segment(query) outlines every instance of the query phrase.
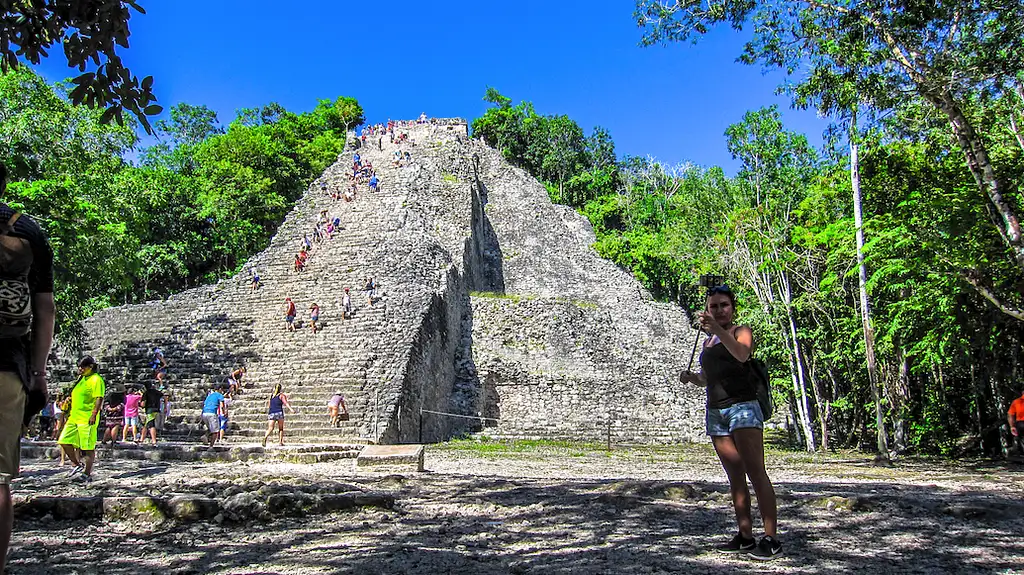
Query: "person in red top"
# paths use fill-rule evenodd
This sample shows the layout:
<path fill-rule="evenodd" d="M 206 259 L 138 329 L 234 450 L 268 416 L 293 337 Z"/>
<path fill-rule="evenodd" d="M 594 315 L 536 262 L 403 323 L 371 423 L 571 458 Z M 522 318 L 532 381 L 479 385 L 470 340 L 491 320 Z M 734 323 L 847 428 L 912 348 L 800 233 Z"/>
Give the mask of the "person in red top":
<path fill-rule="evenodd" d="M 1008 421 L 1011 433 L 1014 436 L 1018 451 L 1020 455 L 1024 456 L 1024 393 L 1012 402 L 1008 411 Z"/>
<path fill-rule="evenodd" d="M 294 321 L 297 313 L 296 307 L 294 303 L 290 297 L 286 299 L 286 321 L 288 325 L 288 331 L 295 331 Z"/>

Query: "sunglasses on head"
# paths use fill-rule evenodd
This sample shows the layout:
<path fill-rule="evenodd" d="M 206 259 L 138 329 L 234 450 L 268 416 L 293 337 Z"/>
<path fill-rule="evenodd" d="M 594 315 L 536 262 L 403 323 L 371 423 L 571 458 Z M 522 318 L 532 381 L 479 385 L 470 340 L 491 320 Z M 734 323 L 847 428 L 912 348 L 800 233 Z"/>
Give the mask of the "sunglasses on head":
<path fill-rule="evenodd" d="M 709 296 L 717 294 L 732 294 L 732 290 L 726 285 L 721 285 L 719 286 L 715 286 L 708 288 L 707 295 Z"/>

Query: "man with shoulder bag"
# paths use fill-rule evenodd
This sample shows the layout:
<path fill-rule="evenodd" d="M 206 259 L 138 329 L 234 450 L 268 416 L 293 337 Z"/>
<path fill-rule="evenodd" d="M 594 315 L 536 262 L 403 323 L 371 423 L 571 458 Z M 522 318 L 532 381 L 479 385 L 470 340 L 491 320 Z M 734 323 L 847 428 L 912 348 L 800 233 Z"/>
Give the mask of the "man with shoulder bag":
<path fill-rule="evenodd" d="M 13 508 L 9 482 L 18 475 L 20 463 L 20 441 L 23 425 L 44 407 L 47 400 L 46 364 L 53 338 L 55 307 L 53 293 L 53 255 L 45 234 L 36 222 L 12 209 L 4 203 L 0 203 L 0 572 L 4 572 L 6 557 L 13 526 Z M 6 193 L 7 169 L 0 162 L 0 201 Z"/>

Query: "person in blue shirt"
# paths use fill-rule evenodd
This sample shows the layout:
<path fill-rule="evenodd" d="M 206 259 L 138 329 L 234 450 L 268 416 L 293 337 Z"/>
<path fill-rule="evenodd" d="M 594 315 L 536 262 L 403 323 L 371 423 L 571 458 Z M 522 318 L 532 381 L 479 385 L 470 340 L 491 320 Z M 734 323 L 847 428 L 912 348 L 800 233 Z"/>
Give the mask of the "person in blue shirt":
<path fill-rule="evenodd" d="M 369 181 L 369 185 L 372 190 L 377 191 L 378 184 L 379 182 L 375 174 L 373 175 L 372 175 Z"/>
<path fill-rule="evenodd" d="M 220 437 L 220 415 L 224 410 L 224 401 L 225 397 L 221 391 L 221 386 L 211 389 L 204 402 L 201 418 L 206 428 L 205 434 L 210 450 L 214 445 Z"/>

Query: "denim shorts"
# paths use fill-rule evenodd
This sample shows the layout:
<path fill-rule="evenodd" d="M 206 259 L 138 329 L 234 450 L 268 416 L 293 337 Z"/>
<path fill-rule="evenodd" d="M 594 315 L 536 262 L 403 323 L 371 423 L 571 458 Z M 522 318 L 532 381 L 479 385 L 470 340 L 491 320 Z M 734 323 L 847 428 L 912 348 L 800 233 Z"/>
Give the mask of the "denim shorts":
<path fill-rule="evenodd" d="M 740 402 L 721 409 L 707 408 L 706 422 L 707 436 L 727 436 L 737 429 L 746 428 L 752 428 L 763 429 L 764 418 L 759 403 L 755 400 L 752 401 Z"/>

